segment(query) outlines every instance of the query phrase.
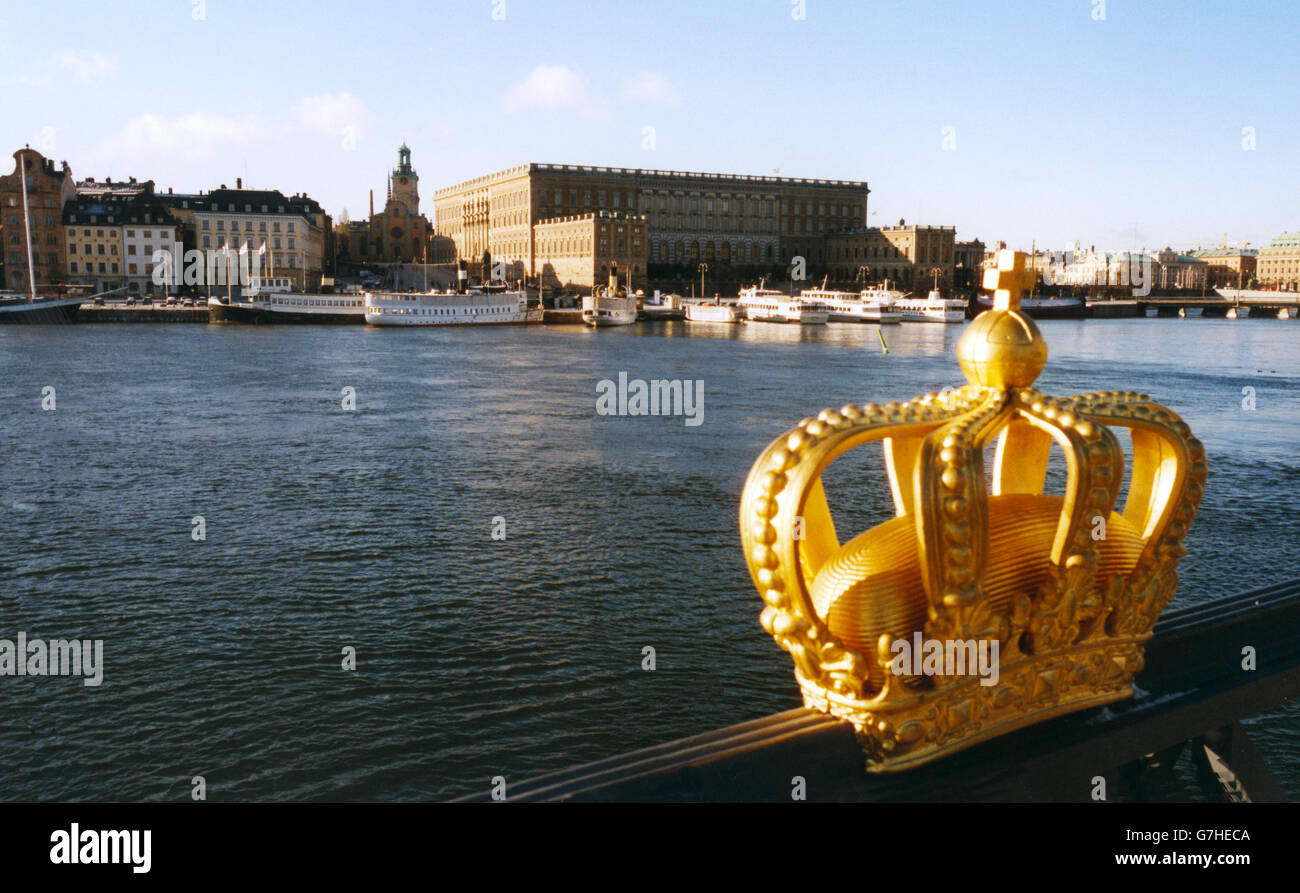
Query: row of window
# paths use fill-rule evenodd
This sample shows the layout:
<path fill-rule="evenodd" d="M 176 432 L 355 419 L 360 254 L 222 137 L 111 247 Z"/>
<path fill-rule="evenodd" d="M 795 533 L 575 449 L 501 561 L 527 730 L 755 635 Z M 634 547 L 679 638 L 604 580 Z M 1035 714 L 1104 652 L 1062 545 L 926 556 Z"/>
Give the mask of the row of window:
<path fill-rule="evenodd" d="M 109 253 L 115 256 L 118 254 L 118 245 L 114 243 L 107 246 L 111 250 L 106 252 L 106 247 L 104 243 L 99 243 L 93 247 L 98 251 L 92 251 L 92 245 L 88 244 L 83 244 L 83 253 L 87 255 L 95 254 L 102 255 Z M 73 255 L 77 254 L 77 243 L 71 241 L 68 245 L 69 254 Z"/>
<path fill-rule="evenodd" d="M 226 229 L 226 220 L 217 219 L 215 223 L 215 230 L 220 232 Z M 211 220 L 206 218 L 201 221 L 201 229 L 208 232 L 212 229 Z M 240 228 L 238 220 L 231 220 L 229 227 L 230 232 L 238 232 Z M 253 221 L 245 220 L 243 228 L 245 232 L 254 232 Z M 257 231 L 262 232 L 267 232 L 267 221 L 258 221 Z M 290 233 L 295 232 L 295 222 L 289 220 L 286 224 L 286 231 Z M 281 226 L 279 221 L 273 221 L 271 231 L 276 233 L 281 232 Z"/>
<path fill-rule="evenodd" d="M 85 273 L 90 274 L 95 272 L 95 264 L 88 262 L 84 264 L 85 269 Z M 69 265 L 70 272 L 75 274 L 79 272 L 79 266 L 78 262 L 71 262 Z M 106 262 L 98 262 L 98 273 L 103 274 L 110 271 L 106 271 Z M 117 274 L 119 270 L 119 264 L 115 262 L 107 265 L 111 268 L 111 274 Z M 135 271 L 135 265 L 131 265 L 133 274 Z"/>
<path fill-rule="evenodd" d="M 229 247 L 234 251 L 242 247 L 251 250 L 255 248 L 261 249 L 267 247 L 266 238 L 261 239 L 258 245 L 254 246 L 251 240 L 246 238 L 241 241 L 237 237 L 232 239 Z M 271 247 L 276 250 L 286 247 L 290 250 L 296 250 L 296 237 L 287 237 L 287 246 L 282 246 L 279 236 L 271 238 Z M 219 250 L 227 247 L 225 236 L 217 236 L 215 248 Z M 204 235 L 202 248 L 212 248 L 212 237 Z"/>

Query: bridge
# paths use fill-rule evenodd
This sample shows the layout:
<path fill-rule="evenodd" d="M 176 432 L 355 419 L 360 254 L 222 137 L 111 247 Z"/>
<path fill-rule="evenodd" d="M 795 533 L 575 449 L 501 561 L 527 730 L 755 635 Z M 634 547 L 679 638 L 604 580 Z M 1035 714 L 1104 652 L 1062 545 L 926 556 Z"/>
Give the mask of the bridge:
<path fill-rule="evenodd" d="M 1196 797 L 1227 802 L 1280 802 L 1285 795 L 1240 721 L 1280 706 L 1300 695 L 1300 583 L 1299 579 L 1164 612 L 1147 647 L 1146 669 L 1137 677 L 1135 698 L 1041 723 L 916 769 L 889 775 L 869 775 L 851 724 L 811 710 L 796 709 L 512 784 L 507 788 L 509 801 L 791 801 L 792 778 L 803 777 L 809 801 L 1092 801 L 1099 776 L 1106 782 L 1106 799 L 1114 801 L 1171 801 Z M 1189 788 L 1172 768 L 1182 756 L 1190 756 L 1197 780 Z M 1243 649 L 1251 649 L 1255 669 L 1248 669 Z M 465 800 L 490 801 L 488 790 Z"/>

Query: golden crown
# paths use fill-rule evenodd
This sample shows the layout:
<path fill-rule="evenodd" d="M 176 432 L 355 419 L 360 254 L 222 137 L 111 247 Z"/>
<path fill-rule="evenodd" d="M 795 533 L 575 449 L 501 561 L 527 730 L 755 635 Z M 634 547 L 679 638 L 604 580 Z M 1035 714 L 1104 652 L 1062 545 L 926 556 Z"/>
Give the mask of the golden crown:
<path fill-rule="evenodd" d="M 996 292 L 994 306 L 969 324 L 956 349 L 968 385 L 899 404 L 848 406 L 805 419 L 763 451 L 748 476 L 741 503 L 741 536 L 752 577 L 764 601 L 761 624 L 792 656 L 806 706 L 852 722 L 872 773 L 903 770 L 1050 717 L 1130 697 L 1155 620 L 1175 593 L 1182 540 L 1195 516 L 1206 477 L 1205 449 L 1175 413 L 1132 391 L 1111 391 L 1056 399 L 1029 387 L 1046 364 L 1047 346 L 1034 322 L 1019 311 L 1020 294 L 1034 283 L 1023 253 L 1004 251 L 983 284 Z M 820 477 L 832 461 L 859 445 L 880 440 L 897 516 L 841 544 L 837 536 Z M 1043 493 L 1053 441 L 1065 455 L 1066 487 L 1060 497 Z M 1133 456 L 1125 506 L 1115 513 L 1126 458 L 1109 426 L 1128 428 Z M 998 437 L 990 484 L 986 483 L 984 449 Z"/>

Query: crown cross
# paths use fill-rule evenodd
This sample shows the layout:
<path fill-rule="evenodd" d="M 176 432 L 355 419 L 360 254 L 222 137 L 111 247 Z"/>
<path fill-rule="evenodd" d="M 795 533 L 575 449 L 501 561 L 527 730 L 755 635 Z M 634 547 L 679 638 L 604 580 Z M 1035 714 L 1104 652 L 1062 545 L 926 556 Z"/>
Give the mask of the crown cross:
<path fill-rule="evenodd" d="M 994 309 L 1001 310 L 1010 310 L 1019 309 L 1022 292 L 1033 288 L 1037 278 L 1034 271 L 1025 269 L 1026 253 L 1004 249 L 999 252 L 997 269 L 986 270 L 983 285 L 984 289 L 995 290 Z"/>

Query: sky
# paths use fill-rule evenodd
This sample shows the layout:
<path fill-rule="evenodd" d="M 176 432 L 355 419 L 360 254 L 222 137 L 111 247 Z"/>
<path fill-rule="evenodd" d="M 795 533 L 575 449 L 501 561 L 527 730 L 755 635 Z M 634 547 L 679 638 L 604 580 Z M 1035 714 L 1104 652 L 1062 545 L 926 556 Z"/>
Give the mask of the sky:
<path fill-rule="evenodd" d="M 136 0 L 27 4 L 0 0 L 0 145 L 7 154 L 27 144 L 71 165 L 76 178 L 135 177 L 189 193 L 235 184 L 311 195 L 333 215 L 365 218 L 370 189 L 382 208 L 388 174 L 405 139 L 420 177 L 422 209 L 431 218 L 434 189 L 518 164 L 546 162 L 867 181 L 872 224 L 956 225 L 958 239 L 1006 240 L 1012 247 L 1125 249 L 1266 243 L 1280 232 L 1300 230 L 1300 3 L 1295 0 L 951 0 L 584 0 L 373 0 L 369 3 L 217 0 Z"/>

